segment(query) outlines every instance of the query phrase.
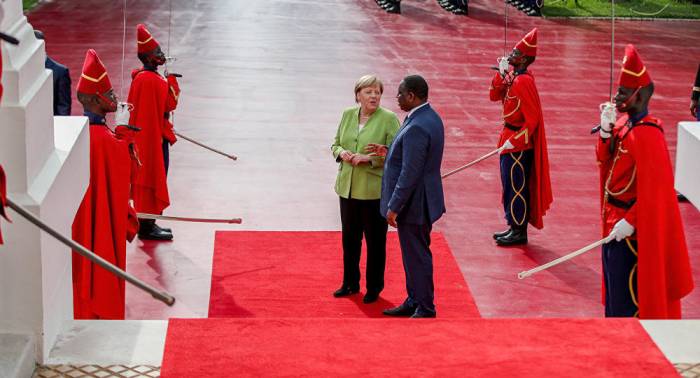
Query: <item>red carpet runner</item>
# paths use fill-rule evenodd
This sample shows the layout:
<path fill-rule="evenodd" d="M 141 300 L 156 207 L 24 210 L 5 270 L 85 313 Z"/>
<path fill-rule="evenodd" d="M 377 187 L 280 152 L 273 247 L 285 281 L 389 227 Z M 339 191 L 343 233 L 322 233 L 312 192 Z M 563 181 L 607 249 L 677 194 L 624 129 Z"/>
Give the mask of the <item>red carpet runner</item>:
<path fill-rule="evenodd" d="M 226 319 L 174 319 L 170 321 L 161 373 L 163 378 L 188 377 L 296 376 L 406 376 L 553 377 L 676 377 L 677 373 L 647 335 L 637 320 L 629 319 L 462 319 L 410 320 L 406 319 Z"/>
<path fill-rule="evenodd" d="M 331 293 L 338 288 L 342 281 L 342 253 L 340 232 L 230 232 L 218 231 L 216 235 L 209 312 L 209 317 L 259 317 L 266 318 L 289 317 L 326 317 L 335 318 L 380 317 L 382 309 L 400 304 L 405 298 L 405 280 L 397 234 L 390 231 L 387 243 L 387 265 L 385 277 L 385 289 L 376 303 L 368 305 L 363 304 L 364 282 L 360 294 L 344 298 L 334 298 Z M 463 318 L 480 316 L 466 283 L 442 234 L 433 232 L 432 248 L 434 261 L 435 299 L 438 316 L 442 318 Z"/>

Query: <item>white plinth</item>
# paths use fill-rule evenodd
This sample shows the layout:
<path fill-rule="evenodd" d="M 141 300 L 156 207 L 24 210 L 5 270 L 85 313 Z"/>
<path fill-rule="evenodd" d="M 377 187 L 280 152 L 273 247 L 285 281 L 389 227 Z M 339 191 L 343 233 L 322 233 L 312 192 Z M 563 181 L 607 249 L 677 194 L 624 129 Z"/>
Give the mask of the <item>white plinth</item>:
<path fill-rule="evenodd" d="M 37 341 L 37 360 L 41 361 L 50 348 L 65 321 L 72 319 L 71 251 L 67 248 L 14 213 L 9 211 L 14 223 L 3 223 L 3 234 L 6 238 L 6 244 L 0 247 L 0 332 L 25 333 L 34 336 Z M 62 146 L 51 153 L 27 193 L 8 193 L 9 197 L 41 218 L 44 222 L 65 235 L 70 235 L 73 218 L 87 186 L 89 167 L 89 139 L 87 121 L 84 117 L 56 117 L 56 144 Z"/>
<path fill-rule="evenodd" d="M 700 162 L 700 122 L 680 122 L 678 125 L 678 136 L 676 158 L 675 187 L 678 192 L 683 194 L 696 208 L 700 208 L 700 171 L 697 164 Z"/>

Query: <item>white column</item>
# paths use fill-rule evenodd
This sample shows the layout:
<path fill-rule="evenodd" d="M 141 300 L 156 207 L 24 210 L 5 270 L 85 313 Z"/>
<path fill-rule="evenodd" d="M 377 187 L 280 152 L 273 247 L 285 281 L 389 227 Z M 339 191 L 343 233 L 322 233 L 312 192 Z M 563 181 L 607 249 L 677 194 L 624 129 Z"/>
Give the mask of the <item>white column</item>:
<path fill-rule="evenodd" d="M 0 162 L 7 173 L 8 196 L 41 217 L 46 223 L 68 236 L 74 216 L 87 186 L 89 171 L 89 133 L 86 117 L 53 117 L 52 110 L 53 94 L 51 72 L 44 68 L 45 51 L 43 42 L 34 38 L 33 29 L 22 12 L 22 0 L 7 0 L 0 3 L 4 10 L 4 19 L 0 21 L 0 30 L 21 40 L 20 46 L 2 45 L 4 95 L 0 104 Z M 9 210 L 13 223 L 1 222 L 6 244 L 0 247 L 0 347 L 12 344 L 3 342 L 3 334 L 20 334 L 36 341 L 33 359 L 41 363 L 55 341 L 58 333 L 65 322 L 72 319 L 71 251 Z M 12 342 L 16 344 L 18 339 L 14 337 Z"/>

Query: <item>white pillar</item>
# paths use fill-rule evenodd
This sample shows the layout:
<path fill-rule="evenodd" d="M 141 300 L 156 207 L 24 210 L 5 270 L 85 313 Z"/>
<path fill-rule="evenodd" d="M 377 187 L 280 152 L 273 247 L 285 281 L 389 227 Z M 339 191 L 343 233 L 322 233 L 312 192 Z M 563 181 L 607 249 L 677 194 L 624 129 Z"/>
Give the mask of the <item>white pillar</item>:
<path fill-rule="evenodd" d="M 34 213 L 47 223 L 65 235 L 70 235 L 70 228 L 78 206 L 87 187 L 89 171 L 89 133 L 86 117 L 53 117 L 52 73 L 44 68 L 45 51 L 43 42 L 34 38 L 33 29 L 22 12 L 22 0 L 7 0 L 0 3 L 4 10 L 4 19 L 0 20 L 0 30 L 21 40 L 19 47 L 2 43 L 4 94 L 0 104 L 0 161 L 7 175 L 8 185 L 8 196 Z M 23 335 L 36 342 L 33 359 L 41 363 L 55 341 L 58 333 L 65 322 L 72 319 L 71 251 L 9 210 L 13 223 L 1 222 L 6 244 L 0 247 L 0 348 L 18 344 L 16 336 L 3 338 L 3 334 Z M 0 365 L 0 377 L 4 373 Z"/>
<path fill-rule="evenodd" d="M 700 208 L 700 173 L 698 172 L 697 165 L 700 158 L 700 122 L 679 122 L 677 129 L 678 135 L 676 153 L 675 180 L 675 187 L 678 192 L 684 195 L 696 208 Z"/>

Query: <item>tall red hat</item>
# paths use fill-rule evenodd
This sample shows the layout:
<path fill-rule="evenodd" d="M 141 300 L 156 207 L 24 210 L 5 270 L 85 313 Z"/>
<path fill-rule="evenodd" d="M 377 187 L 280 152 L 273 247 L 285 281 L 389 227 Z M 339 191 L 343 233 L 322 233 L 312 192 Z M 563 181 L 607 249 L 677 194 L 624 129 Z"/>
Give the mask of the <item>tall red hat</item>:
<path fill-rule="evenodd" d="M 628 88 L 635 88 L 644 87 L 650 84 L 652 80 L 634 45 L 628 44 L 625 49 L 625 55 L 622 62 L 622 67 L 618 81 L 618 85 Z"/>
<path fill-rule="evenodd" d="M 137 24 L 137 51 L 139 54 L 146 53 L 150 52 L 156 49 L 159 45 L 157 41 L 146 28 L 144 24 Z"/>
<path fill-rule="evenodd" d="M 102 94 L 107 92 L 113 88 L 104 65 L 97 54 L 93 49 L 89 49 L 87 52 L 79 81 L 77 87 L 78 92 L 86 94 Z"/>
<path fill-rule="evenodd" d="M 535 57 L 537 49 L 537 33 L 538 29 L 534 28 L 522 39 L 513 47 L 519 50 L 526 56 L 530 56 Z"/>

